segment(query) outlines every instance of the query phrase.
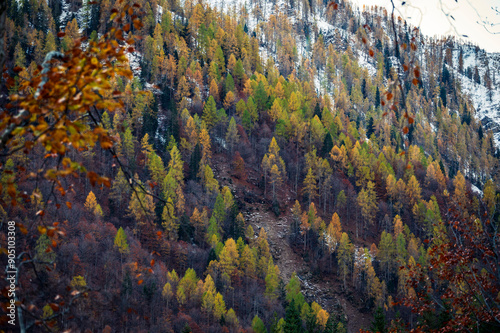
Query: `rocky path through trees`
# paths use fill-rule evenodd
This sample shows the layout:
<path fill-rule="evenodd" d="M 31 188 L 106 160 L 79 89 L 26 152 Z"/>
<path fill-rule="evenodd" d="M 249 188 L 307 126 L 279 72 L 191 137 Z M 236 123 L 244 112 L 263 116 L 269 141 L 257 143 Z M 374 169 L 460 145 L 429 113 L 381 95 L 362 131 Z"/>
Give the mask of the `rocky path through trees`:
<path fill-rule="evenodd" d="M 310 302 L 315 301 L 330 313 L 342 313 L 346 316 L 348 332 L 358 332 L 361 327 L 369 328 L 371 316 L 360 312 L 346 297 L 341 290 L 341 285 L 332 279 L 324 279 L 326 280 L 315 279 L 310 272 L 308 266 L 302 257 L 293 251 L 288 241 L 288 236 L 291 220 L 290 206 L 286 208 L 286 213 L 277 218 L 269 209 L 268 205 L 260 203 L 253 203 L 245 213 L 245 220 L 251 224 L 257 235 L 261 227 L 264 228 L 267 234 L 271 252 L 275 262 L 279 266 L 281 277 L 286 285 L 295 271 L 302 283 L 302 290 L 306 298 Z"/>
<path fill-rule="evenodd" d="M 244 202 L 242 211 L 246 222 L 252 225 L 257 236 L 261 227 L 267 232 L 269 246 L 275 263 L 279 267 L 281 277 L 286 285 L 295 271 L 301 281 L 302 291 L 308 302 L 315 301 L 331 314 L 344 315 L 347 320 L 347 332 L 359 332 L 359 328 L 369 328 L 372 316 L 368 313 L 361 313 L 346 294 L 342 291 L 340 283 L 333 277 L 322 279 L 313 277 L 307 264 L 302 257 L 293 250 L 288 241 L 291 221 L 291 209 L 294 203 L 294 199 L 287 197 L 282 203 L 282 214 L 278 217 L 270 210 L 270 205 L 263 200 L 264 195 L 262 190 L 257 186 L 259 173 L 251 172 L 248 181 L 244 183 L 232 177 L 230 167 L 225 163 L 220 161 L 214 170 L 221 184 L 230 188 L 235 195 L 235 199 Z"/>

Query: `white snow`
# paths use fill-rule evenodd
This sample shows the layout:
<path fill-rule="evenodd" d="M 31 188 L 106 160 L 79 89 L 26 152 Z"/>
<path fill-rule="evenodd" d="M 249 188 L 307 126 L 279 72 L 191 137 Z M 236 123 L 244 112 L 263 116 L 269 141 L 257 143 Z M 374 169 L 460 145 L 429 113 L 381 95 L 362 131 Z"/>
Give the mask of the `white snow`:
<path fill-rule="evenodd" d="M 483 52 L 479 52 L 477 56 L 473 46 L 465 46 L 463 54 L 464 66 L 464 70 L 470 68 L 473 72 L 476 65 L 481 79 L 481 84 L 477 84 L 473 79 L 470 79 L 465 75 L 457 73 L 462 85 L 462 91 L 469 95 L 476 111 L 476 116 L 482 123 L 485 130 L 494 130 L 494 139 L 496 146 L 500 148 L 500 88 L 497 84 L 493 84 L 491 93 L 483 82 L 483 77 L 487 70 L 485 62 L 488 61 L 488 65 L 490 72 L 490 76 L 495 76 L 496 80 L 500 79 L 500 54 L 490 54 Z M 458 50 L 454 58 L 458 62 Z"/>
<path fill-rule="evenodd" d="M 471 184 L 471 188 L 472 192 L 475 192 L 473 193 L 477 194 L 482 197 L 483 195 L 483 191 L 478 188 L 478 187 L 473 184 Z"/>
<path fill-rule="evenodd" d="M 135 77 L 140 77 L 141 73 L 140 61 L 141 57 L 140 53 L 138 52 L 132 52 L 134 53 L 127 52 L 126 54 L 129 60 L 130 69 L 131 69 Z"/>
<path fill-rule="evenodd" d="M 68 1 L 66 0 L 61 0 L 61 4 L 62 10 L 60 17 L 60 22 L 61 24 L 60 29 L 64 29 L 65 28 L 71 14 L 71 13 L 69 10 L 70 5 Z"/>

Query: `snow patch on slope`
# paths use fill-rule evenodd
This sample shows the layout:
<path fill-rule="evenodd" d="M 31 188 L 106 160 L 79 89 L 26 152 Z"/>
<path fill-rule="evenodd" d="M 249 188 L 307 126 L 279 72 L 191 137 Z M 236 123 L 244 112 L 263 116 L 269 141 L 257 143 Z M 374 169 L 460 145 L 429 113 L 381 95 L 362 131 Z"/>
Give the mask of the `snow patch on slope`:
<path fill-rule="evenodd" d="M 500 54 L 496 53 L 487 53 L 482 50 L 477 50 L 475 46 L 469 45 L 463 46 L 463 67 L 464 71 L 468 69 L 473 73 L 476 66 L 481 80 L 480 85 L 472 79 L 463 74 L 457 74 L 462 84 L 462 91 L 469 95 L 476 111 L 476 116 L 481 122 L 485 130 L 491 130 L 494 134 L 495 145 L 500 148 L 500 88 L 496 80 L 500 79 Z M 489 74 L 493 82 L 491 91 L 484 85 L 483 78 L 489 68 Z M 453 67 L 458 67 L 459 50 L 456 50 L 453 55 L 454 64 L 458 64 Z"/>

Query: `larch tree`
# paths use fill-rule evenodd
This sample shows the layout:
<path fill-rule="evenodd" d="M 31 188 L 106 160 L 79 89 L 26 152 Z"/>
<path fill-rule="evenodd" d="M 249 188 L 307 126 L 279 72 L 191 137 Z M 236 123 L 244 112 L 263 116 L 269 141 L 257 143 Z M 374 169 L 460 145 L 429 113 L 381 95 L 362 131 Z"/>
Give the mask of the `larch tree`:
<path fill-rule="evenodd" d="M 349 239 L 349 236 L 344 232 L 341 237 L 338 249 L 338 253 L 337 255 L 340 274 L 341 274 L 343 279 L 343 283 L 344 291 L 347 287 L 346 282 L 346 278 L 350 270 L 353 254 L 353 246 Z"/>
<path fill-rule="evenodd" d="M 207 211 L 205 207 L 200 214 L 199 210 L 196 206 L 195 208 L 190 219 L 190 223 L 194 228 L 195 240 L 199 243 L 203 243 L 204 241 L 206 231 L 208 224 L 208 222 Z"/>
<path fill-rule="evenodd" d="M 213 171 L 209 165 L 206 165 L 205 167 L 203 180 L 203 184 L 206 192 L 209 197 L 215 194 L 219 194 L 219 184 L 217 180 L 214 177 Z"/>
<path fill-rule="evenodd" d="M 453 195 L 453 199 L 454 199 L 457 205 L 466 205 L 467 201 L 466 188 L 465 178 L 459 170 L 453 181 L 453 184 L 455 188 Z"/>
<path fill-rule="evenodd" d="M 374 182 L 369 181 L 366 187 L 362 189 L 359 193 L 357 200 L 358 204 L 361 208 L 362 215 L 365 222 L 364 227 L 365 232 L 368 224 L 372 225 L 376 216 L 377 208 L 376 194 L 374 188 Z"/>
<path fill-rule="evenodd" d="M 324 233 L 325 244 L 327 248 L 330 255 L 334 253 L 340 241 L 342 234 L 342 228 L 338 214 L 334 213 L 332 217 L 331 221 Z"/>
<path fill-rule="evenodd" d="M 318 189 L 317 185 L 316 178 L 312 170 L 312 168 L 309 168 L 305 179 L 304 178 L 304 183 L 303 192 L 308 198 L 309 206 L 313 201 L 317 196 Z"/>
<path fill-rule="evenodd" d="M 129 252 L 129 246 L 127 241 L 127 237 L 122 227 L 120 227 L 117 231 L 114 241 L 114 247 L 117 248 L 120 253 L 121 254 L 125 254 Z"/>
<path fill-rule="evenodd" d="M 215 296 L 214 302 L 214 306 L 213 313 L 216 320 L 220 320 L 222 316 L 224 316 L 226 313 L 226 306 L 222 295 L 218 292 L 217 293 Z"/>
<path fill-rule="evenodd" d="M 224 247 L 220 253 L 219 257 L 219 261 L 221 265 L 222 271 L 229 276 L 235 276 L 237 273 L 237 269 L 239 261 L 239 254 L 237 250 L 235 241 L 230 237 L 225 243 Z"/>
<path fill-rule="evenodd" d="M 226 134 L 226 140 L 229 145 L 230 149 L 230 152 L 231 156 L 233 155 L 234 147 L 239 141 L 239 136 L 238 131 L 234 117 L 231 117 L 231 119 L 228 126 Z"/>
<path fill-rule="evenodd" d="M 168 282 L 167 282 L 162 289 L 162 296 L 165 300 L 167 309 L 169 308 L 169 302 L 171 301 L 174 294 L 173 289 L 170 283 Z"/>
<path fill-rule="evenodd" d="M 229 113 L 233 113 L 233 106 L 235 102 L 236 98 L 233 92 L 234 91 L 229 91 L 226 95 L 224 99 L 224 103 L 223 104 L 225 109 L 228 110 Z"/>
<path fill-rule="evenodd" d="M 252 321 L 252 328 L 253 332 L 258 333 L 267 333 L 267 330 L 263 321 L 257 316 L 259 315 L 255 315 Z"/>
<path fill-rule="evenodd" d="M 202 147 L 202 156 L 200 161 L 200 165 L 208 165 L 210 162 L 212 156 L 211 147 L 211 140 L 205 122 L 203 121 L 201 125 L 200 133 L 199 136 L 199 140 Z M 200 168 L 200 172 L 202 169 L 204 168 Z"/>
<path fill-rule="evenodd" d="M 384 271 L 385 276 L 385 280 L 388 281 L 392 272 L 395 256 L 395 248 L 392 235 L 384 231 L 382 233 L 380 242 L 378 248 L 378 258 L 380 261 L 382 270 Z"/>
<path fill-rule="evenodd" d="M 254 278 L 256 273 L 256 259 L 254 253 L 247 244 L 245 246 L 240 257 L 239 264 L 240 264 L 239 269 L 244 272 L 245 276 L 249 278 Z"/>
<path fill-rule="evenodd" d="M 272 180 L 274 185 L 273 190 L 273 198 L 276 199 L 275 192 L 275 187 L 280 184 L 283 176 L 286 175 L 285 164 L 283 160 L 279 154 L 280 149 L 277 143 L 275 138 L 273 137 L 270 143 L 268 153 L 264 155 L 262 162 L 262 166 L 264 175 L 265 189 L 266 193 L 266 186 L 268 178 Z"/>
<path fill-rule="evenodd" d="M 271 299 L 277 299 L 278 295 L 279 275 L 280 272 L 278 266 L 273 263 L 272 257 L 270 257 L 267 272 L 265 279 L 266 285 L 266 289 L 265 294 Z"/>
<path fill-rule="evenodd" d="M 162 213 L 162 220 L 161 224 L 165 230 L 165 234 L 168 239 L 174 241 L 177 239 L 177 235 L 179 224 L 175 215 L 175 210 L 172 198 L 169 197 L 167 200 Z"/>
<path fill-rule="evenodd" d="M 311 222 L 310 224 L 309 218 L 307 212 L 304 211 L 302 214 L 301 218 L 300 231 L 304 238 L 304 250 L 306 250 L 307 246 L 307 236 L 311 227 Z"/>
<path fill-rule="evenodd" d="M 394 236 L 396 237 L 403 232 L 403 225 L 401 217 L 398 215 L 397 214 L 394 218 L 393 225 L 394 223 Z"/>
<path fill-rule="evenodd" d="M 276 187 L 281 185 L 282 181 L 283 181 L 280 169 L 278 167 L 276 164 L 273 164 L 270 171 L 270 181 L 272 186 L 273 200 L 276 200 Z"/>
<path fill-rule="evenodd" d="M 227 312 L 225 318 L 226 322 L 229 323 L 230 327 L 231 327 L 234 329 L 236 329 L 239 325 L 239 321 L 235 312 L 231 307 Z"/>
<path fill-rule="evenodd" d="M 206 123 L 207 127 L 209 130 L 213 128 L 217 121 L 217 110 L 215 101 L 213 96 L 209 96 L 209 97 L 204 107 L 202 116 L 202 120 Z"/>
<path fill-rule="evenodd" d="M 85 202 L 84 206 L 87 211 L 93 214 L 95 214 L 95 211 L 98 204 L 95 195 L 92 191 L 90 191 Z"/>
<path fill-rule="evenodd" d="M 412 207 L 421 199 L 421 190 L 420 185 L 418 181 L 414 175 L 413 174 L 407 184 L 406 191 L 408 198 L 409 206 Z"/>
<path fill-rule="evenodd" d="M 483 198 L 484 201 L 488 210 L 488 215 L 489 213 L 490 218 L 493 217 L 497 209 L 497 202 L 498 202 L 500 198 L 498 194 L 496 194 L 495 185 L 492 179 L 488 179 L 484 187 L 483 192 L 484 193 Z"/>

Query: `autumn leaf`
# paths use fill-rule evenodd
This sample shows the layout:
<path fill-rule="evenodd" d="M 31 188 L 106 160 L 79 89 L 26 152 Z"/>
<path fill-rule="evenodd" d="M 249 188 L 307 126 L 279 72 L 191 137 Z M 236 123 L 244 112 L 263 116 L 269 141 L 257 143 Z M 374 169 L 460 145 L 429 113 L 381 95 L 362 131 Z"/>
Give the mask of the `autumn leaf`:
<path fill-rule="evenodd" d="M 420 76 L 420 71 L 417 65 L 417 68 L 414 69 L 414 74 L 416 78 L 419 78 Z"/>
<path fill-rule="evenodd" d="M 52 309 L 54 311 L 59 311 L 59 305 L 58 305 L 55 303 L 50 303 L 49 305 Z"/>
<path fill-rule="evenodd" d="M 337 10 L 338 8 L 338 4 L 336 2 L 332 1 L 331 1 L 328 6 L 330 8 L 334 8 L 332 9 Z"/>

